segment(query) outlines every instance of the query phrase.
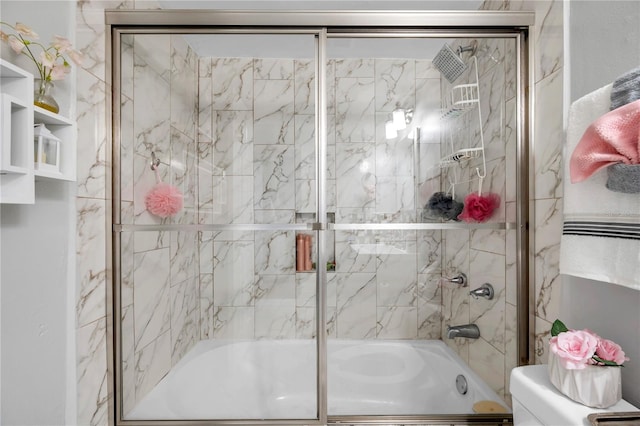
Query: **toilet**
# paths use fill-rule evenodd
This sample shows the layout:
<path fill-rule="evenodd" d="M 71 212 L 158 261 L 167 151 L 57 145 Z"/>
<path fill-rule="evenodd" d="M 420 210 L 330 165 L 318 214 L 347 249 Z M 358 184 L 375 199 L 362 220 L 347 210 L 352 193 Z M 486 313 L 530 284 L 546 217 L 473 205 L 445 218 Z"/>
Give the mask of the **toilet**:
<path fill-rule="evenodd" d="M 514 425 L 519 426 L 536 426 L 540 425 L 549 426 L 591 426 L 591 422 L 586 417 L 592 413 L 615 412 L 629 412 L 638 411 L 638 408 L 623 400 L 608 408 L 603 409 L 588 407 L 578 403 L 561 394 L 551 383 L 548 376 L 547 365 L 532 365 L 514 368 L 511 373 L 510 390 L 512 397 L 512 405 Z"/>

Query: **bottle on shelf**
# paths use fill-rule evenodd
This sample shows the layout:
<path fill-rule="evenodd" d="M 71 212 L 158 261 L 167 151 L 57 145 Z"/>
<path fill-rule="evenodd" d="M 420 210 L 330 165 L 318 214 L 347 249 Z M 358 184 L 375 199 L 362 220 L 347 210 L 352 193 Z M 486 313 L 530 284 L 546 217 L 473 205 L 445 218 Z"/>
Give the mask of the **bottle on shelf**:
<path fill-rule="evenodd" d="M 297 234 L 296 237 L 296 272 L 300 272 L 304 270 L 304 236 L 301 234 Z"/>

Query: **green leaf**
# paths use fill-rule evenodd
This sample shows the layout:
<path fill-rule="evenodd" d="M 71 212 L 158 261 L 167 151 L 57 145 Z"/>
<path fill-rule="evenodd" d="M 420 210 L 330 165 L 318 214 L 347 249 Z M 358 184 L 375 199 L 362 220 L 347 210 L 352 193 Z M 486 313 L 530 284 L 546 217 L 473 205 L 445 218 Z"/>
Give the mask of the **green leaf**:
<path fill-rule="evenodd" d="M 552 324 L 551 333 L 552 336 L 556 336 L 561 333 L 564 332 L 568 331 L 568 328 L 560 320 L 556 319 Z"/>
<path fill-rule="evenodd" d="M 619 367 L 623 367 L 623 365 L 620 365 L 616 363 L 613 361 L 605 360 L 595 355 L 593 355 L 592 358 L 597 361 L 597 362 L 602 363 L 606 366 L 612 366 Z"/>

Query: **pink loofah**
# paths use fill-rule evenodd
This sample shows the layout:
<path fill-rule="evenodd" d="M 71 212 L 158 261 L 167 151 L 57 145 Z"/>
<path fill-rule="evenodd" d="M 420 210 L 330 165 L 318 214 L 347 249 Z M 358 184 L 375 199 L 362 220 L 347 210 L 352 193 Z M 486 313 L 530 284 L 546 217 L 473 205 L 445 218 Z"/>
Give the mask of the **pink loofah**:
<path fill-rule="evenodd" d="M 500 198 L 497 194 L 491 193 L 484 195 L 480 195 L 474 192 L 466 196 L 464 200 L 464 207 L 462 213 L 458 214 L 458 219 L 468 222 L 483 222 L 489 219 L 495 211 L 500 206 Z"/>
<path fill-rule="evenodd" d="M 162 218 L 173 216 L 182 209 L 183 203 L 183 196 L 177 188 L 166 183 L 160 182 L 145 196 L 145 204 L 148 211 L 153 214 Z"/>
<path fill-rule="evenodd" d="M 145 205 L 147 210 L 152 214 L 162 218 L 173 216 L 181 210 L 183 206 L 183 196 L 177 187 L 162 182 L 158 171 L 158 167 L 162 162 L 157 158 L 154 152 L 151 152 L 151 169 L 154 173 L 156 182 L 156 186 L 149 191 L 145 198 Z"/>

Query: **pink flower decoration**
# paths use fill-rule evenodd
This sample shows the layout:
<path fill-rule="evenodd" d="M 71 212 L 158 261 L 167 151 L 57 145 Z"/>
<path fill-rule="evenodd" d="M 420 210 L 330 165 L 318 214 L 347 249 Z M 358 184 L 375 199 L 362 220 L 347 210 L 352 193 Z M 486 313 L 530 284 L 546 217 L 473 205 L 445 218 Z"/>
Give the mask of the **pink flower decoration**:
<path fill-rule="evenodd" d="M 71 42 L 65 37 L 63 37 L 58 35 L 54 35 L 53 37 L 54 39 L 51 44 L 52 47 L 62 54 L 68 52 L 71 48 Z"/>
<path fill-rule="evenodd" d="M 66 38 L 58 35 L 54 35 L 53 40 L 48 47 L 38 42 L 33 42 L 38 38 L 38 34 L 34 32 L 31 28 L 21 23 L 17 23 L 13 26 L 5 22 L 0 21 L 0 26 L 5 26 L 11 29 L 14 33 L 8 33 L 0 30 L 0 40 L 7 43 L 16 54 L 23 54 L 33 61 L 37 68 L 40 79 L 44 81 L 59 80 L 63 79 L 70 70 L 70 65 L 68 59 L 81 66 L 82 58 L 82 54 L 72 48 L 71 42 Z"/>
<path fill-rule="evenodd" d="M 626 361 L 630 359 L 624 355 L 626 354 L 619 345 L 612 341 L 605 339 L 601 339 L 599 343 L 595 352 L 595 355 L 603 360 L 608 361 L 612 361 L 619 365 L 621 365 Z"/>
<path fill-rule="evenodd" d="M 489 219 L 500 204 L 500 198 L 497 194 L 491 193 L 484 195 L 479 195 L 476 193 L 472 193 L 467 195 L 464 201 L 464 208 L 460 215 L 458 215 L 458 219 L 468 222 L 483 222 Z"/>
<path fill-rule="evenodd" d="M 145 196 L 145 205 L 148 211 L 153 214 L 162 218 L 173 216 L 181 210 L 183 205 L 183 196 L 176 187 L 166 183 L 160 182 Z"/>
<path fill-rule="evenodd" d="M 33 39 L 37 39 L 39 38 L 38 34 L 33 31 L 30 27 L 22 23 L 17 22 L 15 26 L 15 30 L 21 35 L 25 37 L 29 37 Z"/>
<path fill-rule="evenodd" d="M 42 51 L 40 55 L 41 63 L 44 67 L 52 68 L 54 65 L 56 58 L 56 56 L 50 52 L 46 51 Z"/>
<path fill-rule="evenodd" d="M 557 355 L 562 366 L 567 369 L 584 369 L 587 365 L 594 354 L 600 340 L 592 334 L 581 330 L 570 330 L 553 337 L 550 340 L 550 348 L 553 353 Z"/>
<path fill-rule="evenodd" d="M 66 75 L 66 74 L 70 72 L 70 67 L 69 67 L 62 65 L 55 65 L 50 69 L 50 73 L 49 75 L 51 80 L 55 81 L 56 80 L 63 80 Z"/>
<path fill-rule="evenodd" d="M 11 48 L 16 54 L 20 54 L 23 50 L 25 46 L 22 41 L 15 37 L 8 37 L 8 42 Z"/>

